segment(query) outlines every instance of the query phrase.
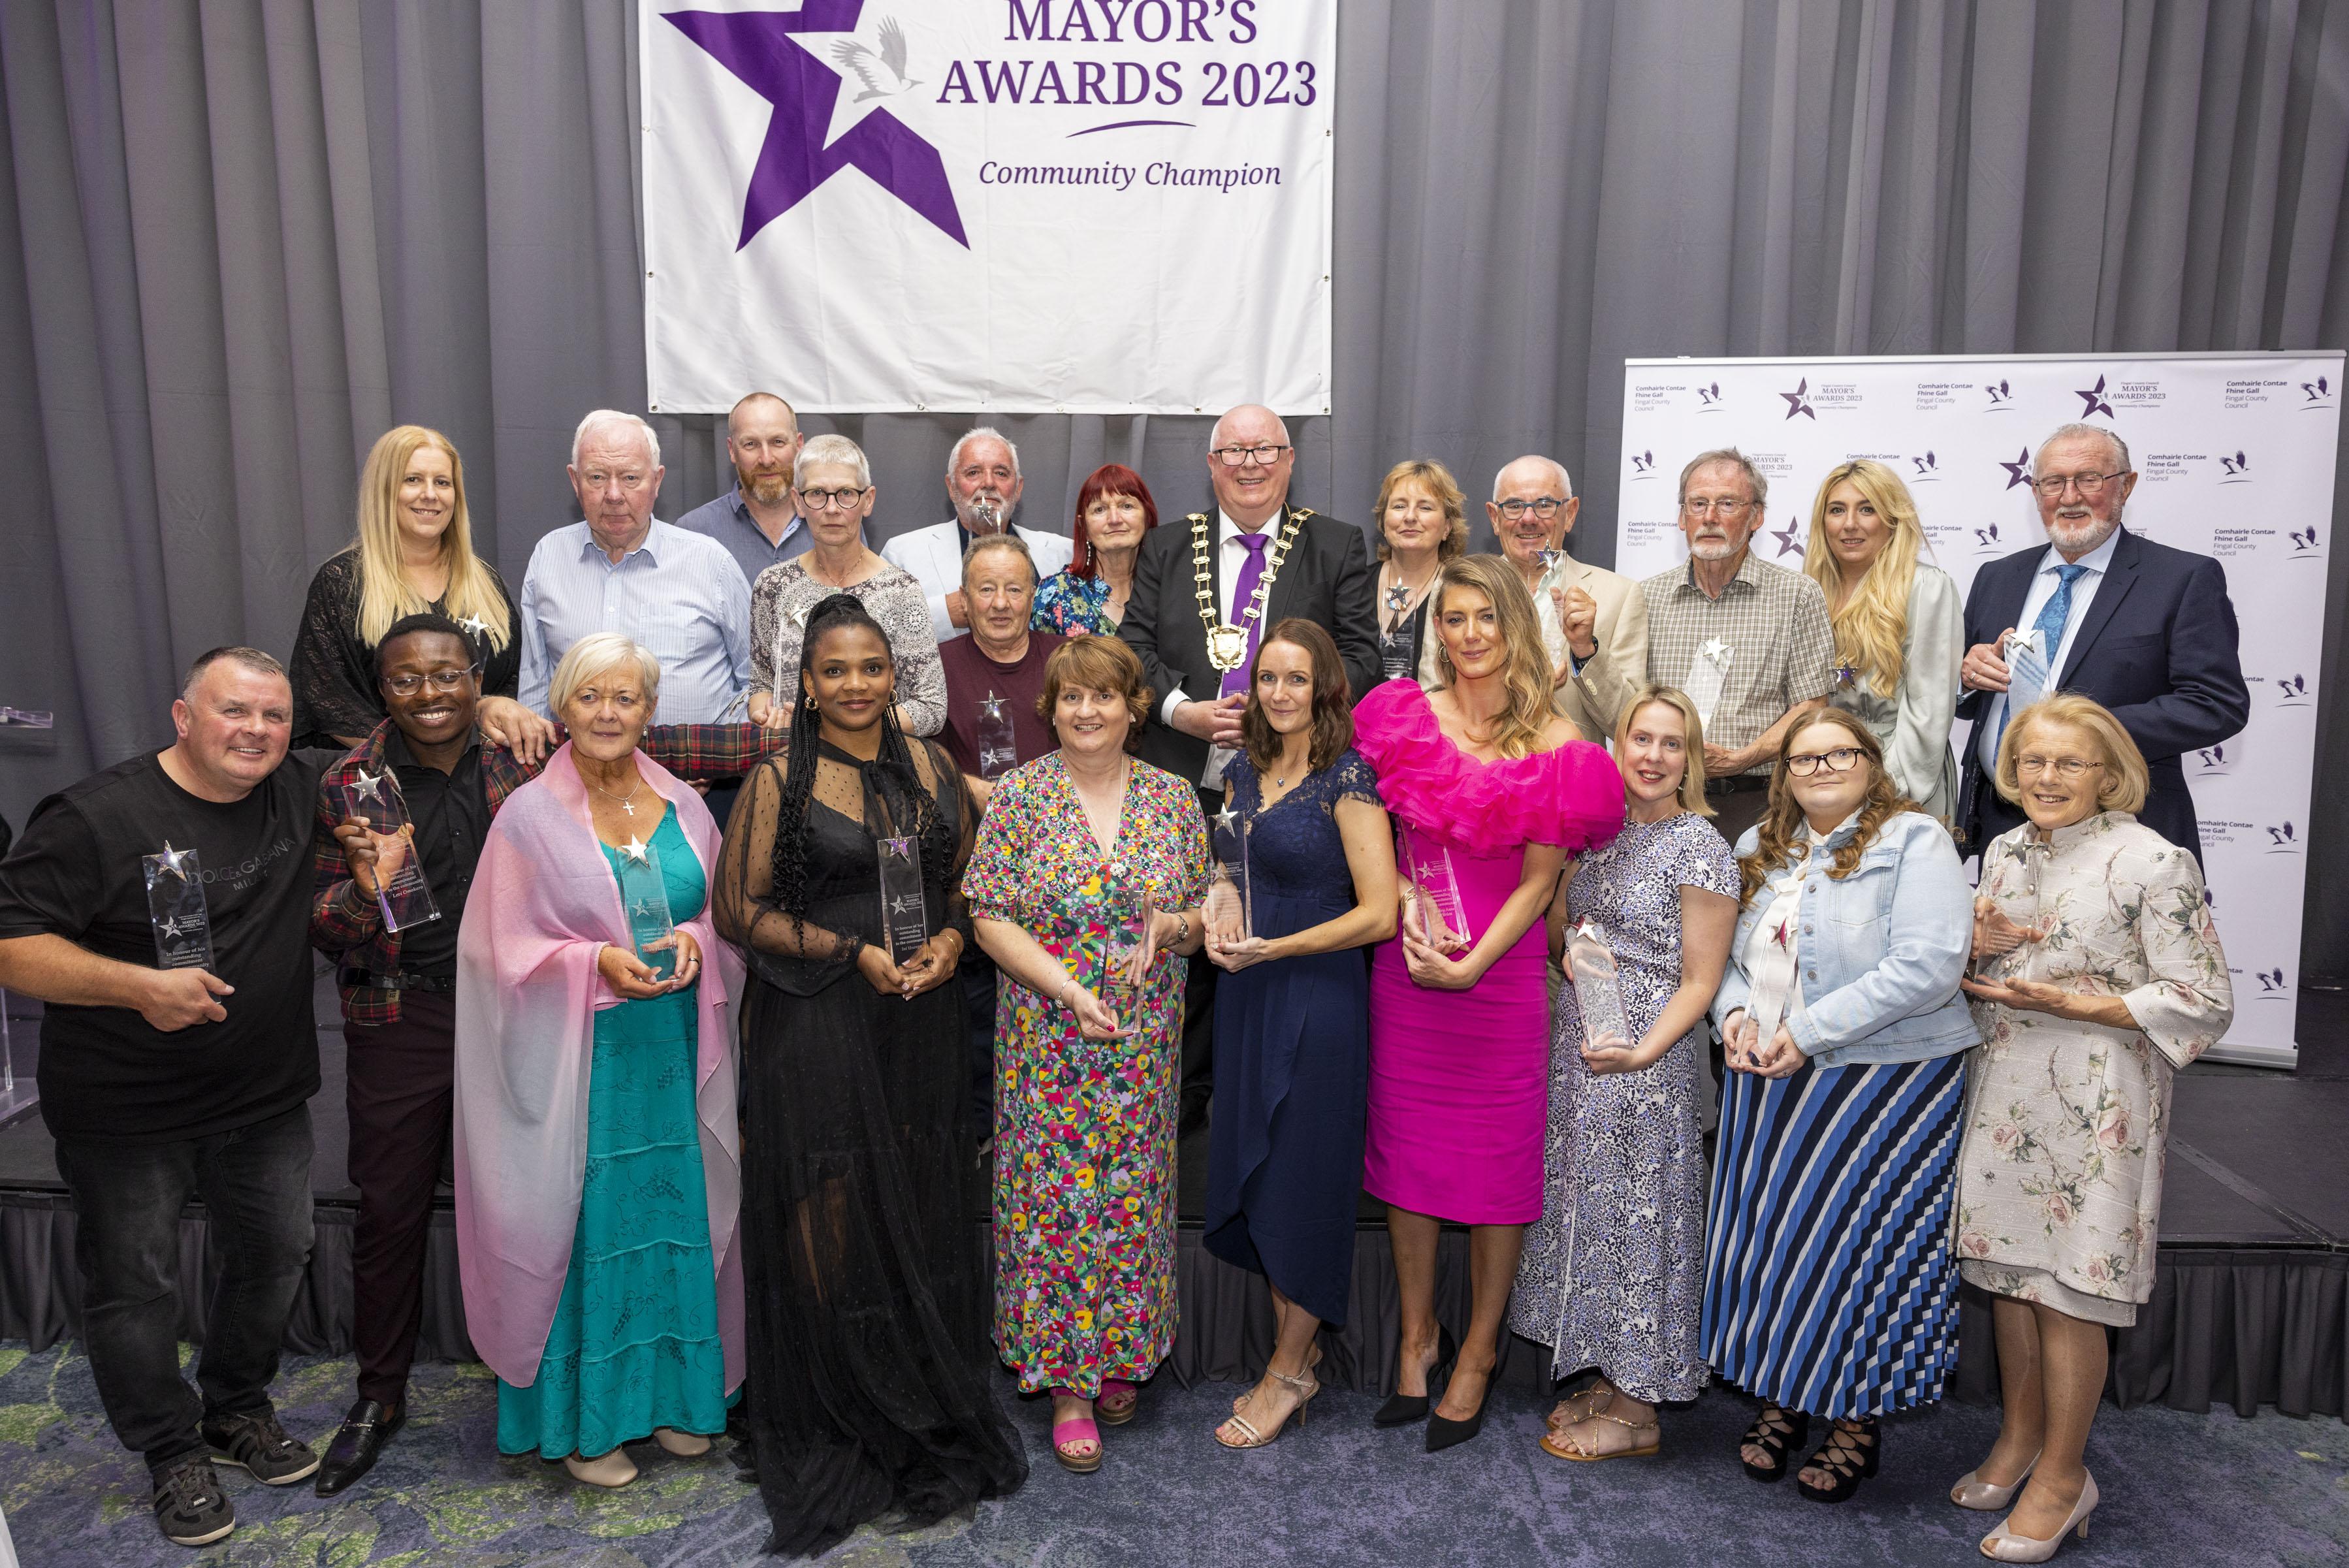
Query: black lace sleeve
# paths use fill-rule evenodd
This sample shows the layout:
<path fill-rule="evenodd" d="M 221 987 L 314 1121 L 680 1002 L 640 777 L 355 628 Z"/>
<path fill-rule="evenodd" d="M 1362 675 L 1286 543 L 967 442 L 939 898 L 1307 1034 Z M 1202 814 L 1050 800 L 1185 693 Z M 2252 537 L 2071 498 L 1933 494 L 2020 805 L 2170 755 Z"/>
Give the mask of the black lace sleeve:
<path fill-rule="evenodd" d="M 482 650 L 487 655 L 480 688 L 482 695 L 512 698 L 518 695 L 522 645 L 520 618 L 513 596 L 496 568 L 485 563 L 505 607 L 506 641 L 502 649 L 484 647 Z"/>
<path fill-rule="evenodd" d="M 741 949 L 752 971 L 769 983 L 795 995 L 813 995 L 843 977 L 853 966 L 864 942 L 859 936 L 830 929 L 781 909 L 773 886 L 774 848 L 785 792 L 786 759 L 775 756 L 760 764 L 744 782 L 724 836 L 711 906 L 713 924 L 719 936 Z"/>
<path fill-rule="evenodd" d="M 360 580 L 356 547 L 338 553 L 319 568 L 310 586 L 288 670 L 295 704 L 293 744 L 342 749 L 370 733 L 386 714 L 375 693 L 367 650 L 359 642 L 357 631 Z"/>

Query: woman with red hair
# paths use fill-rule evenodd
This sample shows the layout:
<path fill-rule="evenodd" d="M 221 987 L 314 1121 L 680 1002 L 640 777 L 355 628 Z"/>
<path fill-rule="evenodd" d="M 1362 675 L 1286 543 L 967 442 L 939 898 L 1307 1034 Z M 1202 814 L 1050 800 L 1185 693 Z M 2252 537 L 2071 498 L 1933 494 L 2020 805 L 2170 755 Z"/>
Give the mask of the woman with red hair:
<path fill-rule="evenodd" d="M 1072 531 L 1074 552 L 1071 566 L 1040 583 L 1031 617 L 1031 628 L 1068 635 L 1115 635 L 1132 591 L 1135 561 L 1143 535 L 1157 524 L 1157 511 L 1150 491 L 1138 473 L 1124 465 L 1111 462 L 1097 469 L 1085 480 L 1077 498 Z"/>

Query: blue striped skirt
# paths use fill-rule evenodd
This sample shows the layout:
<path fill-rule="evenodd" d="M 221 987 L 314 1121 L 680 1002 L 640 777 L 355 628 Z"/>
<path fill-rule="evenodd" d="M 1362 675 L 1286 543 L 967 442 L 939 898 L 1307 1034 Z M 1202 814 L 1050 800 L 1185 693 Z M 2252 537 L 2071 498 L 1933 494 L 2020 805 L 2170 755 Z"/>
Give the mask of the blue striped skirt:
<path fill-rule="evenodd" d="M 1782 1081 L 1733 1074 L 1724 1095 L 1713 1174 L 1702 1324 L 1702 1353 L 1719 1376 L 1789 1409 L 1834 1417 L 1860 1417 L 1936 1401 L 1956 1358 L 1958 1272 L 1951 1243 L 1963 1105 L 1964 1053 L 1916 1063 L 1803 1068 Z"/>

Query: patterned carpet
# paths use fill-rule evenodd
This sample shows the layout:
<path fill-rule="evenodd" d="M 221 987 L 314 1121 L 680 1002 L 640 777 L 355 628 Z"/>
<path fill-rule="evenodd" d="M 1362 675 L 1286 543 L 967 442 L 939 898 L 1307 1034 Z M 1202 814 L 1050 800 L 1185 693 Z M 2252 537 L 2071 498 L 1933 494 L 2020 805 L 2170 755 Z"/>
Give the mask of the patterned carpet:
<path fill-rule="evenodd" d="M 1569 1467 L 1535 1447 L 1544 1404 L 1504 1393 L 1483 1438 L 1440 1457 L 1421 1453 L 1416 1431 L 1373 1432 L 1368 1396 L 1324 1394 L 1308 1427 L 1259 1454 L 1220 1453 L 1207 1434 L 1235 1389 L 1152 1387 L 1137 1421 L 1110 1433 L 1110 1463 L 1091 1478 L 1061 1473 L 1044 1449 L 1040 1403 L 1018 1408 L 1037 1471 L 1019 1496 L 920 1534 L 861 1533 L 827 1559 L 828 1568 L 1154 1568 L 1157 1565 L 1637 1563 L 1646 1568 L 1725 1568 L 1728 1563 L 1951 1564 L 1980 1561 L 1972 1543 L 1991 1521 L 1951 1508 L 1941 1495 L 1994 1430 L 1992 1413 L 1948 1404 L 1890 1424 L 1885 1473 L 1853 1505 L 1826 1510 L 1738 1475 L 1733 1447 L 1751 1407 L 1718 1390 L 1667 1417 L 1665 1455 L 1654 1461 Z M 410 1425 L 360 1488 L 332 1502 L 224 1472 L 242 1522 L 231 1540 L 199 1553 L 168 1545 L 152 1530 L 142 1467 L 113 1444 L 79 1354 L 0 1346 L 0 1500 L 26 1568 L 119 1568 L 186 1563 L 242 1568 L 703 1568 L 759 1562 L 764 1515 L 722 1455 L 689 1462 L 639 1449 L 643 1479 L 616 1494 L 574 1486 L 558 1467 L 493 1454 L 494 1385 L 478 1365 L 419 1366 Z M 2060 1554 L 2066 1563 L 2307 1567 L 2349 1562 L 2349 1428 L 2338 1421 L 2106 1408 L 2089 1456 L 2106 1499 L 2087 1541 Z M 348 1358 L 288 1363 L 279 1403 L 289 1430 L 323 1444 L 350 1396 Z"/>

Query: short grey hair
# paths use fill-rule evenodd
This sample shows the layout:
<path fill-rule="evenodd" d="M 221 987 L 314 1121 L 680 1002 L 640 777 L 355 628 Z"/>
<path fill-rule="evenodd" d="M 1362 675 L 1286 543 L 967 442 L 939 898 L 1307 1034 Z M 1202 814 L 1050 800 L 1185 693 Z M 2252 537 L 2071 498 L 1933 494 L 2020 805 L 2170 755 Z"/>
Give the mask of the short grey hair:
<path fill-rule="evenodd" d="M 2032 471 L 2034 477 L 2038 474 L 2039 459 L 2048 446 L 2058 441 L 2082 437 L 2100 438 L 2108 442 L 2117 461 L 2119 472 L 2133 472 L 2129 451 L 2124 440 L 2111 428 L 2075 421 L 2061 425 L 2045 438 L 2033 452 Z"/>
<path fill-rule="evenodd" d="M 1540 462 L 1547 465 L 1554 472 L 1566 499 L 1573 499 L 1576 494 L 1568 471 L 1562 462 L 1542 454 L 1527 454 L 1510 461 L 1495 472 L 1493 483 L 1493 499 L 1497 502 L 1504 481 L 1509 469 L 1526 462 Z"/>
<path fill-rule="evenodd" d="M 863 449 L 852 439 L 835 432 L 812 437 L 802 446 L 794 462 L 792 483 L 795 489 L 802 487 L 805 470 L 813 464 L 840 464 L 853 467 L 857 476 L 857 485 L 860 490 L 869 488 L 872 483 L 869 462 Z"/>
<path fill-rule="evenodd" d="M 947 455 L 945 472 L 947 479 L 951 480 L 958 468 L 963 452 L 969 443 L 978 440 L 991 440 L 1003 445 L 1010 454 L 1015 478 L 1022 477 L 1018 448 L 996 428 L 982 425 L 967 431 L 953 443 Z"/>
<path fill-rule="evenodd" d="M 1767 480 L 1751 460 L 1734 446 L 1706 451 L 1691 459 L 1681 472 L 1678 483 L 1678 499 L 1684 502 L 1688 483 L 1694 473 L 1707 467 L 1726 464 L 1738 468 L 1748 482 L 1751 501 L 1758 511 L 1766 506 Z"/>
<path fill-rule="evenodd" d="M 276 658 L 263 650 L 247 646 L 231 645 L 213 648 L 198 656 L 189 668 L 181 690 L 181 700 L 187 699 L 205 672 L 215 663 L 228 661 L 262 674 L 288 680 L 286 669 Z"/>
<path fill-rule="evenodd" d="M 963 554 L 961 580 L 968 583 L 974 565 L 982 553 L 992 551 L 1015 553 L 1026 562 L 1030 567 L 1032 584 L 1040 581 L 1040 574 L 1029 545 L 1017 535 L 1008 532 L 981 535 L 974 539 Z"/>
<path fill-rule="evenodd" d="M 649 708 L 657 703 L 661 671 L 659 662 L 652 651 L 620 633 L 605 631 L 588 634 L 573 644 L 562 657 L 551 680 L 548 699 L 551 711 L 558 715 L 568 706 L 579 689 L 594 679 L 633 660 Z"/>
<path fill-rule="evenodd" d="M 591 411 L 584 417 L 575 429 L 571 448 L 570 463 L 574 469 L 580 465 L 583 442 L 595 431 L 612 424 L 624 424 L 633 427 L 646 443 L 649 455 L 650 467 L 660 467 L 659 441 L 654 428 L 642 417 L 622 410 L 599 409 Z"/>

